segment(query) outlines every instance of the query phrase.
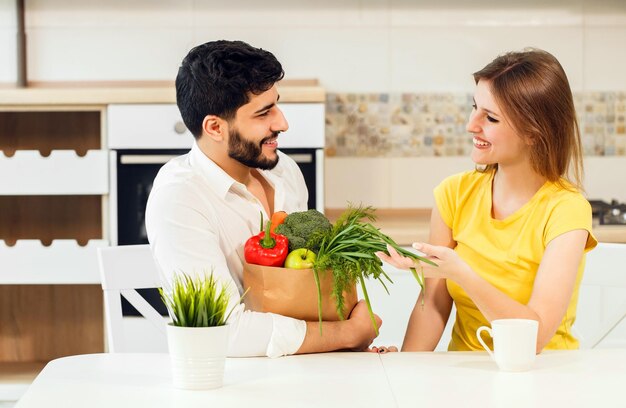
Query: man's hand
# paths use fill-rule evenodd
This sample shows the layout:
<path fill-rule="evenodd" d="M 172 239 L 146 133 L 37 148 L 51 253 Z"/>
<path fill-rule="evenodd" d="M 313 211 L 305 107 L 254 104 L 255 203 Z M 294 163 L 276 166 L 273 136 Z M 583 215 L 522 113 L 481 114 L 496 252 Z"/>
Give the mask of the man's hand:
<path fill-rule="evenodd" d="M 349 328 L 349 336 L 351 336 L 351 341 L 353 345 L 349 348 L 355 351 L 362 351 L 367 350 L 377 336 L 370 317 L 366 302 L 364 300 L 360 300 L 352 311 L 347 321 Z M 380 329 L 382 325 L 382 320 L 379 316 L 374 315 L 377 327 Z"/>
<path fill-rule="evenodd" d="M 341 350 L 366 351 L 377 335 L 372 323 L 365 301 L 361 300 L 356 304 L 347 320 L 339 321 L 323 321 L 323 332 L 320 332 L 320 327 L 318 322 L 307 321 L 307 332 L 304 340 L 301 346 L 296 353 L 299 354 L 325 352 Z M 381 327 L 382 321 L 378 316 L 374 315 L 377 326 Z"/>

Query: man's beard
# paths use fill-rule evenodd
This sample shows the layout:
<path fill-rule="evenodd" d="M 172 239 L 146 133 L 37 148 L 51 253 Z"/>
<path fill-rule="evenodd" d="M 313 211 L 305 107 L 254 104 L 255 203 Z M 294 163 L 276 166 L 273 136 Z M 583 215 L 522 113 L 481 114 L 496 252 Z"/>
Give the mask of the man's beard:
<path fill-rule="evenodd" d="M 228 153 L 229 157 L 233 158 L 248 167 L 264 170 L 271 170 L 276 166 L 279 160 L 278 154 L 272 159 L 264 157 L 262 151 L 262 144 L 269 140 L 278 136 L 279 132 L 275 132 L 270 136 L 263 139 L 257 144 L 254 142 L 243 139 L 238 131 L 234 129 L 229 131 Z"/>

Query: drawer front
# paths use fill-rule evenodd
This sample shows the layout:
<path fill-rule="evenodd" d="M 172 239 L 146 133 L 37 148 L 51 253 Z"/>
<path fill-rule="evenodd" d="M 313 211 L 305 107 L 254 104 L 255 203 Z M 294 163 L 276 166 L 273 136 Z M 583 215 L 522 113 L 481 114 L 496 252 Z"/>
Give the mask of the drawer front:
<path fill-rule="evenodd" d="M 18 150 L 13 157 L 7 157 L 0 153 L 0 175 L 20 175 L 16 177 L 6 177 L 0 184 L 0 195 L 95 195 L 108 194 L 109 190 L 108 169 L 108 152 L 104 150 L 89 150 L 85 157 L 79 157 L 74 150 L 53 150 L 48 157 L 42 157 L 39 151 L 27 150 Z"/>
<path fill-rule="evenodd" d="M 80 246 L 76 241 L 67 239 L 53 240 L 50 246 L 44 246 L 40 240 L 27 239 L 25 240 L 18 240 L 14 246 L 10 247 L 4 241 L 0 239 L 0 259 L 2 259 L 2 269 L 0 269 L 0 284 L 100 284 L 101 282 L 97 260 L 97 248 L 109 246 L 109 242 L 105 240 L 90 240 L 86 246 Z"/>
<path fill-rule="evenodd" d="M 108 135 L 108 148 L 113 149 L 146 149 L 157 148 L 161 149 L 190 148 L 194 140 L 193 136 L 185 127 L 176 104 L 125 105 L 121 104 L 109 105 L 107 113 Z"/>
<path fill-rule="evenodd" d="M 125 104 L 113 104 L 108 107 L 108 148 L 113 149 L 168 149 L 189 148 L 193 145 L 194 138 L 185 127 L 176 104 L 153 104 L 147 105 Z M 286 103 L 279 105 L 289 124 L 289 130 L 279 136 L 279 147 L 284 148 L 323 148 L 325 143 L 324 129 L 325 131 L 324 103 Z"/>

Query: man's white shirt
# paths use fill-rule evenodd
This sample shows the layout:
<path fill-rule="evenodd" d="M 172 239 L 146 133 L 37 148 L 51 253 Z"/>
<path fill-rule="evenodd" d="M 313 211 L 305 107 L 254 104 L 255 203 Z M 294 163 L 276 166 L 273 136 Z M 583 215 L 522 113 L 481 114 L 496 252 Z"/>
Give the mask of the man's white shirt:
<path fill-rule="evenodd" d="M 229 285 L 231 296 L 230 307 L 237 304 L 243 291 L 243 245 L 248 238 L 259 233 L 261 212 L 265 221 L 270 218 L 260 201 L 248 191 L 246 187 L 232 178 L 202 152 L 195 142 L 189 153 L 171 160 L 162 167 L 154 181 L 146 208 L 146 226 L 150 245 L 160 270 L 164 290 L 169 291 L 174 273 L 181 272 L 193 274 L 213 273 L 224 284 Z M 295 353 L 300 348 L 306 333 L 306 322 L 274 314 L 245 311 L 243 305 L 238 305 L 230 318 L 229 356 L 254 356 L 265 355 L 273 357 Z M 288 213 L 307 210 L 308 194 L 303 176 L 296 163 L 282 152 L 278 152 L 280 158 L 276 167 L 271 170 L 258 170 L 275 189 L 274 211 L 284 210 Z"/>

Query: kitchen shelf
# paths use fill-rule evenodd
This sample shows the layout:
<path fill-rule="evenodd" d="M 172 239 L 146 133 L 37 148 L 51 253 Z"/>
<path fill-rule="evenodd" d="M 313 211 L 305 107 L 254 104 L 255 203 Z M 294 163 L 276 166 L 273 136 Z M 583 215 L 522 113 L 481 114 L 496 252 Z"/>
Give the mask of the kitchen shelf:
<path fill-rule="evenodd" d="M 11 175 L 19 175 L 19 177 L 6 177 L 0 185 L 0 195 L 95 195 L 108 194 L 108 152 L 104 150 L 90 150 L 84 157 L 80 157 L 74 150 L 53 150 L 48 157 L 43 157 L 38 150 L 19 150 L 11 157 L 0 154 L 0 174 Z"/>
<path fill-rule="evenodd" d="M 2 259 L 2 268 L 0 268 L 0 284 L 100 284 L 100 278 L 98 269 L 96 249 L 100 247 L 105 247 L 109 245 L 108 240 L 90 240 L 86 246 L 80 246 L 76 240 L 54 240 L 51 245 L 47 247 L 42 244 L 40 240 L 18 240 L 14 246 L 8 246 L 5 241 L 0 240 L 0 259 Z"/>
<path fill-rule="evenodd" d="M 0 87 L 0 108 L 4 105 L 11 105 L 14 109 L 21 106 L 30 107 L 37 105 L 44 105 L 50 107 L 73 105 L 104 105 L 116 103 L 176 103 L 176 94 L 173 81 L 137 81 L 89 82 L 73 81 L 69 82 L 30 83 L 27 88 Z M 286 80 L 279 81 L 278 86 L 281 102 L 325 102 L 326 92 L 319 84 L 317 80 Z"/>
<path fill-rule="evenodd" d="M 107 210 L 109 153 L 104 149 L 106 138 L 106 106 L 102 104 L 76 104 L 49 93 L 39 100 L 38 93 L 20 89 L 0 94 L 0 172 L 3 176 L 0 185 L 0 334 L 0 400 L 17 400 L 41 367 L 42 362 L 69 355 L 104 352 L 102 292 L 97 265 L 96 248 L 109 245 L 105 223 Z M 6 374 L 5 367 L 17 367 L 18 374 Z"/>

